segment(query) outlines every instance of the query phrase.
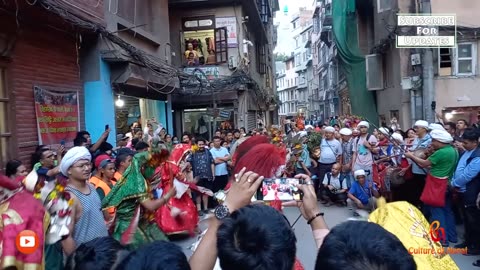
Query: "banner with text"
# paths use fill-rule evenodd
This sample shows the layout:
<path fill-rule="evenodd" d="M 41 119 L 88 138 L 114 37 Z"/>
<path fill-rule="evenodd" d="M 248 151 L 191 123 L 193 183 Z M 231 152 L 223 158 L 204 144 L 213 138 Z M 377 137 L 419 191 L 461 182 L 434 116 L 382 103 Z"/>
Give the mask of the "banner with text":
<path fill-rule="evenodd" d="M 68 146 L 73 146 L 73 141 L 80 127 L 79 118 L 79 110 L 78 91 L 54 91 L 35 86 L 34 90 L 35 106 L 39 139 L 39 144 L 50 145 L 56 145 L 65 144 Z"/>

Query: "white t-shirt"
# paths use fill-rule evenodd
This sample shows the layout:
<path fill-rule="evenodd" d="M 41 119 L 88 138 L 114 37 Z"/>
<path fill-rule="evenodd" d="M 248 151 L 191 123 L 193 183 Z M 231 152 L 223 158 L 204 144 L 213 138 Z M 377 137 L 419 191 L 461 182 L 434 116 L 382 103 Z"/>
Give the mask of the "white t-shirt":
<path fill-rule="evenodd" d="M 321 151 L 319 162 L 324 164 L 328 164 L 335 163 L 337 159 L 338 156 L 342 155 L 343 151 L 341 144 L 337 139 L 334 139 L 330 140 L 322 140 L 320 145 Z"/>
<path fill-rule="evenodd" d="M 339 190 L 347 188 L 346 187 L 346 185 L 345 181 L 341 185 L 340 180 L 340 175 L 339 173 L 336 177 L 332 174 L 330 173 L 326 173 L 328 174 L 325 174 L 322 184 L 324 185 L 328 185 L 328 175 L 330 175 L 330 185 L 332 185 L 335 189 Z"/>

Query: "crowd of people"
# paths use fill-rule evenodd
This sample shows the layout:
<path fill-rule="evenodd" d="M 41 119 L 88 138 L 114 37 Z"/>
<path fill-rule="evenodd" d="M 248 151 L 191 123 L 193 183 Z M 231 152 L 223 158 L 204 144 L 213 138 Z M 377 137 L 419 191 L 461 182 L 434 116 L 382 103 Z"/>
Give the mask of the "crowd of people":
<path fill-rule="evenodd" d="M 28 266 L 34 269 L 302 269 L 302 264 L 296 257 L 296 235 L 282 212 L 284 206 L 298 207 L 310 227 L 318 249 L 315 269 L 430 269 L 459 269 L 448 254 L 418 254 L 409 250 L 410 246 L 434 250 L 458 241 L 455 228 L 456 218 L 465 224 L 465 243 L 456 244 L 470 255 L 479 255 L 480 162 L 479 133 L 476 128 L 468 128 L 465 120 L 459 120 L 454 131 L 451 124 L 428 123 L 421 120 L 404 133 L 397 125 L 378 128 L 359 118 L 338 118 L 325 125 L 308 126 L 300 116 L 295 122 L 269 129 L 259 128 L 248 132 L 244 129 L 217 131 L 211 141 L 185 132 L 179 142 L 152 118 L 142 130 L 141 123 L 132 123 L 130 133 L 116 135 L 117 147 L 107 144 L 108 128 L 95 144 L 87 131 L 79 132 L 71 149 L 60 148 L 55 151 L 46 146 L 38 146 L 32 157 L 32 172 L 18 160 L 7 163 L 6 176 L 0 178 L 0 185 L 3 191 L 2 264 L 3 268 Z M 281 199 L 275 188 L 268 201 L 258 201 L 256 197 L 265 178 L 295 178 L 299 180 L 293 189 L 303 194 L 288 202 Z M 326 207 L 335 204 L 351 208 L 353 215 L 369 219 L 344 222 L 329 231 L 318 200 Z M 23 254 L 15 249 L 15 236 L 23 230 L 32 230 L 38 234 L 40 246 L 33 254 Z M 193 256 L 188 260 L 179 247 L 169 242 L 169 236 L 200 234 Z M 431 221 L 438 221 L 445 230 L 439 243 L 432 241 L 429 229 Z M 205 216 L 209 223 L 208 229 L 202 233 L 198 228 L 199 216 Z"/>

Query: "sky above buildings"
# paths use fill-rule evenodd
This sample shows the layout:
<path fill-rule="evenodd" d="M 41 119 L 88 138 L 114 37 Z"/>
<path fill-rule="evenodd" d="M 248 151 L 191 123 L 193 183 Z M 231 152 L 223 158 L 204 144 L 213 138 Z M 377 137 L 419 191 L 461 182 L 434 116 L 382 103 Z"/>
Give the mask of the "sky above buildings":
<path fill-rule="evenodd" d="M 309 8 L 313 6 L 314 0 L 279 0 L 280 9 L 277 13 L 275 18 L 274 23 L 279 25 L 278 30 L 278 42 L 274 52 L 279 53 L 289 54 L 295 49 L 294 46 L 293 38 L 291 34 L 291 23 L 292 16 L 298 12 L 299 8 L 304 7 Z M 288 7 L 288 13 L 286 14 L 284 13 L 285 7 Z"/>

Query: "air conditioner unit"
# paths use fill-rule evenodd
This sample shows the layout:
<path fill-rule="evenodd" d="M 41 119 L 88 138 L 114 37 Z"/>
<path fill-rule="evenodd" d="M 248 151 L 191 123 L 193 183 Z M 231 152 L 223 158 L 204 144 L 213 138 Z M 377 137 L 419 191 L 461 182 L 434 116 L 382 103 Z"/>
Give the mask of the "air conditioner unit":
<path fill-rule="evenodd" d="M 383 62 L 383 58 L 381 54 L 371 54 L 366 56 L 366 82 L 368 90 L 384 90 L 384 81 Z"/>

